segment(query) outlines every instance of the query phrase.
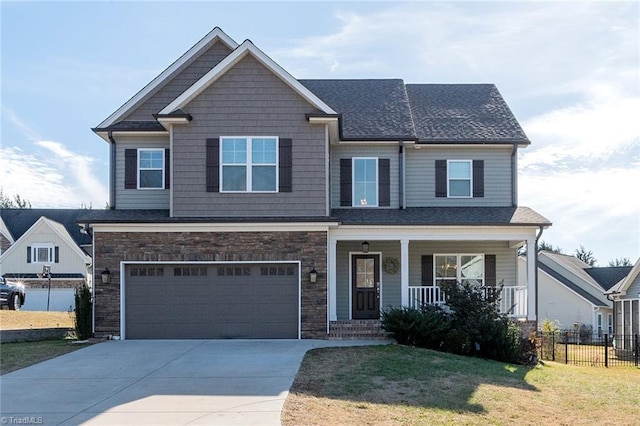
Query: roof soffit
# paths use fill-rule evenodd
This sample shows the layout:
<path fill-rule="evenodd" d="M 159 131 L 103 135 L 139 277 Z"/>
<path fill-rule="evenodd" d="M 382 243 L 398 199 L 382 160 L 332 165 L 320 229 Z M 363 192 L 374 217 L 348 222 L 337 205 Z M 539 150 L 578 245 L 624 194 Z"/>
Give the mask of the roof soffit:
<path fill-rule="evenodd" d="M 332 108 L 294 78 L 290 74 L 253 44 L 250 40 L 246 40 L 230 54 L 212 69 L 162 110 L 159 114 L 170 114 L 177 109 L 181 109 L 232 68 L 246 56 L 251 55 L 312 105 L 324 113 L 329 114 L 337 114 Z"/>
<path fill-rule="evenodd" d="M 130 99 L 96 127 L 99 128 L 106 128 L 122 119 L 130 112 L 151 93 L 166 82 L 173 74 L 177 70 L 185 64 L 206 51 L 209 47 L 220 41 L 232 50 L 237 48 L 238 44 L 218 27 L 216 27 L 199 41 L 179 58 Z"/>

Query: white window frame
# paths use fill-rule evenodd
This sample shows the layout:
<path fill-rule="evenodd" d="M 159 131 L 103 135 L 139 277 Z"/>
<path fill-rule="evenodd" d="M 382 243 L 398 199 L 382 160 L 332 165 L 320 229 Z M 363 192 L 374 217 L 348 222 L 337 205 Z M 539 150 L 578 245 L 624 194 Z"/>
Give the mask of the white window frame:
<path fill-rule="evenodd" d="M 223 193 L 279 193 L 279 136 L 220 136 L 219 172 L 220 192 Z M 267 163 L 253 164 L 252 153 L 253 139 L 275 139 L 275 164 Z M 246 163 L 233 163 L 225 164 L 223 161 L 223 148 L 225 139 L 245 139 L 247 151 L 246 154 Z M 275 186 L 274 190 L 253 190 L 252 185 L 252 172 L 254 166 L 270 166 L 275 167 Z M 224 190 L 224 179 L 223 172 L 225 166 L 242 166 L 243 164 L 246 169 L 246 190 Z"/>
<path fill-rule="evenodd" d="M 45 264 L 54 263 L 55 259 L 55 248 L 53 244 L 45 244 L 41 243 L 39 244 L 35 244 L 31 246 L 31 263 L 36 263 Z M 48 260 L 40 261 L 37 255 L 39 249 L 43 249 L 47 250 L 48 256 Z"/>
<path fill-rule="evenodd" d="M 473 160 L 461 159 L 448 159 L 447 162 L 447 198 L 473 198 Z M 465 179 L 451 177 L 451 163 L 467 163 L 469 166 L 469 178 L 463 178 Z M 469 195 L 451 195 L 451 181 L 469 181 Z"/>
<path fill-rule="evenodd" d="M 137 189 L 142 190 L 165 190 L 165 175 L 166 171 L 165 158 L 165 148 L 137 148 L 137 165 L 136 163 L 137 170 Z M 141 187 L 141 171 L 156 171 L 158 170 L 162 170 L 161 187 Z M 142 168 L 140 165 L 142 152 L 160 152 L 162 160 L 162 168 L 160 169 L 155 167 L 149 168 Z"/>
<path fill-rule="evenodd" d="M 604 324 L 603 322 L 604 318 L 602 313 L 598 312 L 596 315 L 596 332 L 598 337 L 602 337 L 604 330 Z"/>
<path fill-rule="evenodd" d="M 612 313 L 608 313 L 607 316 L 607 327 L 609 336 L 610 336 L 614 333 L 613 315 Z"/>
<path fill-rule="evenodd" d="M 485 286 L 486 279 L 485 262 L 484 263 L 485 255 L 482 253 L 433 253 L 433 279 L 434 285 L 438 285 L 438 281 L 446 281 L 454 279 L 458 282 L 462 282 L 463 279 L 461 275 L 461 257 L 466 256 L 480 257 L 482 264 L 482 270 L 481 287 Z M 444 277 L 437 277 L 436 270 L 437 266 L 437 257 L 443 257 L 446 256 L 456 256 L 456 278 Z"/>
<path fill-rule="evenodd" d="M 351 187 L 352 191 L 352 207 L 366 208 L 379 207 L 379 157 L 352 157 L 352 183 Z M 356 185 L 356 162 L 361 160 L 375 160 L 376 177 L 375 180 L 376 196 L 376 200 L 375 204 L 369 204 L 367 200 L 367 204 L 362 204 L 362 200 L 357 200 L 355 195 L 356 191 L 355 189 Z"/>

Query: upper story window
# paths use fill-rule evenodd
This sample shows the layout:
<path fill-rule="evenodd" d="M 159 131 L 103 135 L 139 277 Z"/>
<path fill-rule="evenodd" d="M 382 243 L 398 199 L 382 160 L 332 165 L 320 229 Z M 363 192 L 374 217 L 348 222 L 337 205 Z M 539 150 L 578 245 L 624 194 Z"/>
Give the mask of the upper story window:
<path fill-rule="evenodd" d="M 378 158 L 353 158 L 353 199 L 353 206 L 362 207 L 378 207 Z"/>
<path fill-rule="evenodd" d="M 484 197 L 484 160 L 468 160 L 455 159 L 451 160 L 435 160 L 435 196 L 445 198 L 480 198 Z"/>
<path fill-rule="evenodd" d="M 449 160 L 447 169 L 448 171 L 448 197 L 472 197 L 472 160 Z"/>
<path fill-rule="evenodd" d="M 32 246 L 27 247 L 27 263 L 58 263 L 59 249 L 52 244 L 41 244 L 35 244 Z"/>
<path fill-rule="evenodd" d="M 164 189 L 164 149 L 138 149 L 138 189 Z"/>
<path fill-rule="evenodd" d="M 221 146 L 220 167 L 222 192 L 277 192 L 278 186 L 278 137 L 220 137 Z"/>

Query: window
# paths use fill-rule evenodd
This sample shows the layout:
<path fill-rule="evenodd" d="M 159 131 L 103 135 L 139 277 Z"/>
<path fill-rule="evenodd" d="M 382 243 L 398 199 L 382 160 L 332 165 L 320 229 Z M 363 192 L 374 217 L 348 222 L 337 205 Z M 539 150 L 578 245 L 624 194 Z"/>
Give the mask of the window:
<path fill-rule="evenodd" d="M 448 177 L 448 197 L 472 197 L 472 160 L 449 160 L 447 165 Z"/>
<path fill-rule="evenodd" d="M 42 245 L 35 245 L 30 248 L 31 254 L 31 262 L 36 263 L 53 263 L 55 258 L 55 250 L 53 245 L 46 244 Z"/>
<path fill-rule="evenodd" d="M 378 158 L 353 158 L 353 207 L 378 207 Z"/>
<path fill-rule="evenodd" d="M 603 333 L 603 317 L 602 313 L 597 313 L 597 326 L 596 328 L 598 337 L 602 337 Z"/>
<path fill-rule="evenodd" d="M 434 255 L 434 281 L 437 286 L 444 281 L 457 281 L 464 284 L 470 284 L 474 286 L 480 287 L 484 285 L 484 278 L 485 273 L 484 268 L 484 256 L 481 254 L 446 254 L 438 255 Z"/>
<path fill-rule="evenodd" d="M 138 189 L 164 189 L 164 149 L 138 149 Z"/>
<path fill-rule="evenodd" d="M 613 314 L 607 314 L 607 320 L 608 330 L 608 334 L 611 335 L 613 334 Z"/>
<path fill-rule="evenodd" d="M 221 147 L 221 167 L 222 192 L 276 192 L 278 187 L 277 177 L 278 141 L 277 137 L 220 137 Z"/>

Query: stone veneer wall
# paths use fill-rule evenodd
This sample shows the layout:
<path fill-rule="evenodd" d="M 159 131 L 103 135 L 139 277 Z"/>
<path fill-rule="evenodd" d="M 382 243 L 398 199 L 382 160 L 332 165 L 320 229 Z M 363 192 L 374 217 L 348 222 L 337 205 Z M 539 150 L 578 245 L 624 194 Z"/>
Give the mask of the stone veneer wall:
<path fill-rule="evenodd" d="M 99 336 L 113 334 L 120 335 L 120 261 L 158 261 L 170 263 L 176 261 L 230 261 L 234 262 L 257 261 L 301 261 L 301 338 L 327 338 L 327 232 L 292 232 L 197 232 L 163 232 L 152 233 L 120 232 L 116 233 L 96 232 L 94 236 L 94 262 L 96 274 L 108 267 L 111 273 L 111 280 L 109 284 L 104 284 L 99 280 L 95 280 L 94 286 L 95 314 L 95 334 Z M 309 282 L 309 272 L 314 266 L 319 274 L 316 283 Z"/>

